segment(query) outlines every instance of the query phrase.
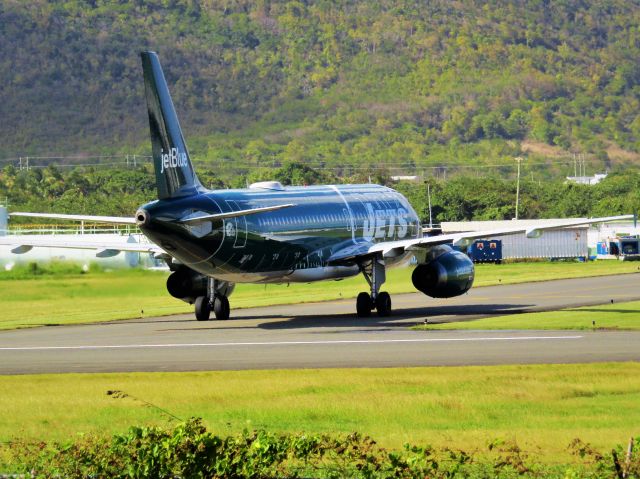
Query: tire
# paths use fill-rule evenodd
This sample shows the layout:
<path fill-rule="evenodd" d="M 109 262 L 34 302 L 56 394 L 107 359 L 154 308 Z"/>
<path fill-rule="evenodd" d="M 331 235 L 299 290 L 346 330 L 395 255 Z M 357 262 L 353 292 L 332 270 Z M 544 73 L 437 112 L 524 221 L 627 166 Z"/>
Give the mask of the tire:
<path fill-rule="evenodd" d="M 210 317 L 211 309 L 211 305 L 210 305 L 208 297 L 204 296 L 198 296 L 195 301 L 195 316 L 198 321 L 208 321 Z"/>
<path fill-rule="evenodd" d="M 385 292 L 378 293 L 376 300 L 376 308 L 379 316 L 385 317 L 390 315 L 392 307 L 391 300 L 389 293 Z"/>
<path fill-rule="evenodd" d="M 357 297 L 356 305 L 357 317 L 368 317 L 371 315 L 372 305 L 371 296 L 365 292 L 361 292 Z"/>
<path fill-rule="evenodd" d="M 225 320 L 229 319 L 230 315 L 230 307 L 228 299 L 226 296 L 216 296 L 214 300 L 213 309 L 215 316 L 217 320 Z"/>

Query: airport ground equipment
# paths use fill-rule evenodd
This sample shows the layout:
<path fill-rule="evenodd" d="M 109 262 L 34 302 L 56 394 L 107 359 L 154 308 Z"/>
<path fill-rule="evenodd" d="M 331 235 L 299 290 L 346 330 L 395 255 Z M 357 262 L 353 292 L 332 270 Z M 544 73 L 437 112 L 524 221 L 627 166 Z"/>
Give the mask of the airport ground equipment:
<path fill-rule="evenodd" d="M 467 254 L 474 263 L 491 263 L 500 264 L 502 260 L 502 240 L 489 239 L 491 240 L 477 240 L 467 248 Z"/>

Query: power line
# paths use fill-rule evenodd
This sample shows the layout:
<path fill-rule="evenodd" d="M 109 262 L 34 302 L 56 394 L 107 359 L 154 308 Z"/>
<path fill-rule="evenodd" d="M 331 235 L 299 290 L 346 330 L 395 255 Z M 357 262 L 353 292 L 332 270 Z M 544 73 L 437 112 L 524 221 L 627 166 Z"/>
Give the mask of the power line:
<path fill-rule="evenodd" d="M 98 155 L 90 156 L 84 155 L 62 156 L 30 156 L 0 159 L 0 163 L 12 163 L 20 169 L 44 168 L 51 166 L 58 168 L 135 166 L 139 163 L 149 163 L 152 159 L 151 155 Z M 410 172 L 416 173 L 420 172 L 433 171 L 443 172 L 461 170 L 473 170 L 478 171 L 490 169 L 516 169 L 517 165 L 513 163 L 491 163 L 470 165 L 468 164 L 450 163 L 431 164 L 409 163 L 400 160 L 391 162 L 378 162 L 366 166 L 361 163 L 332 165 L 325 161 L 316 159 L 299 162 L 304 165 L 319 171 L 333 171 L 337 170 L 360 171 L 382 170 Z M 225 165 L 225 169 L 231 172 L 241 170 L 254 170 L 278 167 L 289 162 L 285 160 L 272 160 L 259 163 L 244 163 L 226 158 L 222 159 L 205 159 L 194 157 L 196 164 L 207 167 L 214 165 Z M 575 161 L 571 156 L 536 162 L 528 162 L 529 167 L 542 166 L 549 167 L 575 165 Z M 65 163 L 34 164 L 33 162 L 50 161 L 57 160 Z M 585 155 L 581 155 L 581 167 L 585 169 L 587 161 Z M 73 160 L 82 160 L 82 163 L 74 163 Z M 121 161 L 103 161 L 118 159 Z M 228 164 L 232 162 L 233 166 Z"/>
<path fill-rule="evenodd" d="M 502 168 L 514 169 L 518 167 L 513 164 L 488 164 L 470 165 L 444 164 L 428 166 L 419 164 L 411 165 L 403 165 L 399 163 L 390 163 L 371 165 L 367 166 L 344 164 L 332 166 L 322 165 L 317 165 L 307 162 L 300 162 L 305 166 L 318 170 L 333 170 L 338 169 L 361 170 L 365 171 L 370 170 L 382 169 L 391 170 L 438 170 L 447 169 L 451 170 L 460 169 L 479 169 Z M 271 168 L 275 166 L 275 162 L 261 164 L 238 164 L 229 168 L 238 169 L 260 169 Z M 541 165 L 545 166 L 560 165 L 569 165 L 573 163 L 569 161 L 567 162 L 556 162 L 554 163 L 540 162 L 527 163 L 530 165 Z M 205 165 L 213 163 L 223 164 L 216 161 L 202 161 L 201 163 Z"/>
<path fill-rule="evenodd" d="M 28 155 L 17 157 L 0 159 L 0 163 L 7 162 L 14 162 L 22 159 L 37 160 L 72 160 L 76 159 L 80 160 L 95 159 L 108 159 L 119 158 L 126 159 L 126 157 L 134 157 L 144 159 L 151 159 L 152 155 L 128 154 L 123 155 L 82 155 L 60 156 L 34 156 Z"/>
<path fill-rule="evenodd" d="M 111 160 L 120 159 L 122 164 L 137 163 L 146 163 L 151 161 L 152 157 L 147 155 L 105 155 L 103 156 L 78 156 L 64 157 L 60 156 L 42 157 L 24 156 L 24 157 L 0 159 L 0 164 L 10 165 L 12 164 L 21 169 L 29 169 L 33 167 L 44 167 L 52 165 L 58 167 L 91 166 L 96 166 L 110 164 L 116 165 L 121 163 L 109 162 L 103 160 Z M 79 164 L 78 161 L 84 161 Z"/>

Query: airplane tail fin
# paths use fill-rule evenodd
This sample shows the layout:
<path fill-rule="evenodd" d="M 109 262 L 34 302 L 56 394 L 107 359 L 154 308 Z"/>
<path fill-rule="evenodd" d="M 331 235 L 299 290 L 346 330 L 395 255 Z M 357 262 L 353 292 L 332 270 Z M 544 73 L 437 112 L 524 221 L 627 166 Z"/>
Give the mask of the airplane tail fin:
<path fill-rule="evenodd" d="M 150 51 L 144 51 L 141 55 L 144 78 L 146 100 L 148 109 L 153 158 L 159 199 L 166 199 L 194 195 L 203 189 L 194 171 L 164 75 L 157 54 Z"/>

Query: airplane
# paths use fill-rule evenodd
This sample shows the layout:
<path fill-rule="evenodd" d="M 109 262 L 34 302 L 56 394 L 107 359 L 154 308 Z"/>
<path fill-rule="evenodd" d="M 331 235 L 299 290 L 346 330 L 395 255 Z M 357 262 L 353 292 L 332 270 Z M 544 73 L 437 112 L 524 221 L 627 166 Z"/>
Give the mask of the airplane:
<path fill-rule="evenodd" d="M 539 237 L 545 230 L 634 218 L 629 215 L 580 220 L 553 221 L 533 229 L 517 226 L 488 231 L 423 236 L 419 217 L 403 195 L 389 187 L 372 184 L 349 185 L 285 186 L 276 181 L 257 182 L 244 189 L 208 190 L 200 182 L 193 167 L 158 56 L 155 52 L 144 51 L 141 56 L 158 198 L 140 207 L 133 217 L 30 213 L 15 213 L 11 215 L 135 225 L 153 244 L 87 240 L 80 245 L 62 240 L 20 237 L 19 244 L 9 236 L 0 239 L 0 244 L 14 245 L 14 253 L 23 253 L 36 246 L 95 249 L 98 257 L 112 256 L 122 251 L 145 252 L 165 260 L 171 271 L 166 287 L 172 296 L 194 305 L 197 321 L 209 321 L 212 311 L 218 321 L 230 318 L 229 298 L 237 283 L 284 283 L 335 280 L 362 274 L 369 285 L 368 291 L 359 292 L 356 301 L 357 317 L 369 317 L 374 309 L 381 318 L 392 313 L 391 296 L 380 288 L 385 282 L 387 268 L 413 262 L 412 282 L 416 289 L 429 297 L 446 298 L 462 295 L 473 286 L 475 264 L 457 247 L 464 247 L 476 239 L 523 233 L 528 237 Z"/>

